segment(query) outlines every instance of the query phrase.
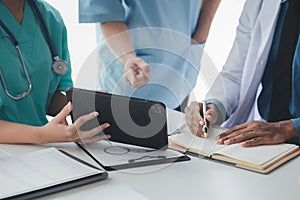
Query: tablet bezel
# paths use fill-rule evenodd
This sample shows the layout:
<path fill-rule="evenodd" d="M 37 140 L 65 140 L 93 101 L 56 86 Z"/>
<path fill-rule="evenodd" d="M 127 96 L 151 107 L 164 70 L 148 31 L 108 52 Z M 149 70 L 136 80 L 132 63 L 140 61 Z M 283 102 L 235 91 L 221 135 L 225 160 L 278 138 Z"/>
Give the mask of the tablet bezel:
<path fill-rule="evenodd" d="M 168 147 L 167 123 L 166 106 L 160 102 L 118 95 L 96 91 L 84 89 L 76 88 L 69 88 L 66 93 L 67 97 L 67 100 L 72 102 L 73 106 L 73 110 L 71 113 L 72 123 L 81 116 L 89 113 L 95 111 L 99 112 L 100 114 L 97 118 L 97 120 L 92 120 L 83 125 L 82 129 L 87 130 L 95 127 L 100 124 L 107 122 L 110 123 L 110 127 L 98 134 L 107 134 L 111 135 L 111 141 L 134 145 L 150 148 L 157 149 L 162 149 Z M 129 111 L 131 115 L 132 119 L 139 120 L 135 122 L 137 122 L 139 126 L 144 126 L 150 123 L 149 112 L 151 107 L 159 105 L 161 114 L 157 115 L 163 123 L 163 127 L 160 130 L 153 133 L 153 136 L 147 137 L 134 137 L 141 133 L 132 133 L 128 134 L 124 131 L 120 129 L 115 121 L 112 113 L 111 104 L 111 98 L 117 99 L 121 104 L 130 101 Z M 145 116 L 145 119 L 141 119 L 141 116 Z"/>

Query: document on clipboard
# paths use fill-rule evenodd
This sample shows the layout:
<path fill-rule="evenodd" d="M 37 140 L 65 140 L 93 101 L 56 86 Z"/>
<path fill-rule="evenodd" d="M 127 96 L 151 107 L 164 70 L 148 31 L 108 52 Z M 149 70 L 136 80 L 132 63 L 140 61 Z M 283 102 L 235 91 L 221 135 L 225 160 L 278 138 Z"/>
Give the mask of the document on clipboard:
<path fill-rule="evenodd" d="M 168 149 L 163 149 L 159 150 L 155 149 L 142 147 L 120 143 L 103 140 L 92 144 L 88 144 L 76 143 L 81 148 L 96 162 L 107 171 L 110 171 L 126 169 L 140 167 L 154 165 L 170 163 L 190 160 L 190 158 L 184 154 L 176 150 Z"/>
<path fill-rule="evenodd" d="M 1 179 L 0 184 L 0 199 L 31 199 L 50 194 L 56 192 L 72 188 L 89 183 L 106 179 L 108 175 L 106 172 L 77 158 L 66 152 L 53 148 L 46 149 L 5 158 L 1 158 L 0 163 L 0 175 Z"/>

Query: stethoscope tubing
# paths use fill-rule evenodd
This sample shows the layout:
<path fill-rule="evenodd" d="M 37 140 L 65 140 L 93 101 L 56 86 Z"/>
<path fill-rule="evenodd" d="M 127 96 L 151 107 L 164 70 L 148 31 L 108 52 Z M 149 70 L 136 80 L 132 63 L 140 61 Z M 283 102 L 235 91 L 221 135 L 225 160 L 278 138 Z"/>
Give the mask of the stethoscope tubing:
<path fill-rule="evenodd" d="M 52 69 L 56 74 L 60 75 L 64 74 L 67 70 L 67 64 L 65 60 L 60 59 L 58 55 L 50 38 L 50 35 L 43 17 L 39 8 L 35 1 L 36 0 L 29 0 L 29 2 L 32 6 L 37 15 L 38 18 L 44 34 L 45 39 L 48 45 L 51 52 L 52 60 Z M 0 18 L 0 25 L 3 29 L 8 35 L 13 43 L 18 53 L 26 78 L 28 82 L 28 88 L 25 92 L 15 95 L 15 96 L 9 93 L 2 71 L 0 69 L 0 74 L 1 82 L 4 88 L 6 94 L 11 98 L 15 100 L 19 100 L 27 96 L 28 96 L 32 89 L 32 83 L 25 64 L 19 45 L 19 43 L 14 35 L 2 21 Z"/>

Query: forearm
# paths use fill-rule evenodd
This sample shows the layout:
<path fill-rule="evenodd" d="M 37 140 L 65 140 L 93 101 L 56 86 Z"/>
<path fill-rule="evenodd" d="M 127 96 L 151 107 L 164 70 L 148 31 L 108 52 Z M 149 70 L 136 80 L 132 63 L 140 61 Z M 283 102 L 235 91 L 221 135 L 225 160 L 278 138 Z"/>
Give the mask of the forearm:
<path fill-rule="evenodd" d="M 136 57 L 136 56 L 128 29 L 127 25 L 123 22 L 108 22 L 104 23 L 101 23 L 100 25 L 103 36 L 108 46 L 113 53 L 121 62 L 124 65 L 129 58 Z"/>
<path fill-rule="evenodd" d="M 17 144 L 23 143 L 24 144 L 33 144 L 41 143 L 41 139 L 39 135 L 39 131 L 40 127 L 31 126 L 22 124 L 14 123 L 6 121 L 0 120 L 0 143 Z"/>
<path fill-rule="evenodd" d="M 222 0 L 204 0 L 202 4 L 202 9 L 201 7 L 200 15 L 198 21 L 196 30 L 193 35 L 193 40 L 200 44 L 205 42 L 207 39 L 210 29 L 212 22 L 218 7 L 221 1 Z"/>

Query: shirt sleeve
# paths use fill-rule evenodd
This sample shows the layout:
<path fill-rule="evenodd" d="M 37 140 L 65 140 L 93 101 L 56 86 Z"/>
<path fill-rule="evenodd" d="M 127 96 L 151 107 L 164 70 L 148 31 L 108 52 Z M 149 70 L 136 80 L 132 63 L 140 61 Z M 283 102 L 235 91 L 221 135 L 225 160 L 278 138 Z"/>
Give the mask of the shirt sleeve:
<path fill-rule="evenodd" d="M 122 4 L 122 0 L 79 0 L 79 22 L 82 23 L 101 23 L 114 21 L 118 21 L 125 22 L 125 10 Z"/>
<path fill-rule="evenodd" d="M 300 118 L 295 118 L 293 119 L 292 120 L 292 121 L 296 129 L 299 140 L 300 138 Z"/>
<path fill-rule="evenodd" d="M 236 30 L 236 36 L 232 47 L 229 55 L 226 62 L 221 71 L 210 88 L 207 94 L 207 99 L 213 98 L 219 100 L 223 105 L 228 117 L 230 117 L 236 110 L 239 104 L 240 99 L 239 98 L 241 90 L 242 77 L 243 77 L 245 62 L 248 58 L 248 54 L 250 42 L 251 42 L 252 30 L 256 22 L 255 17 L 258 13 L 260 9 L 260 7 L 257 1 L 246 1 L 244 7 L 243 11 L 239 20 L 239 24 Z"/>

